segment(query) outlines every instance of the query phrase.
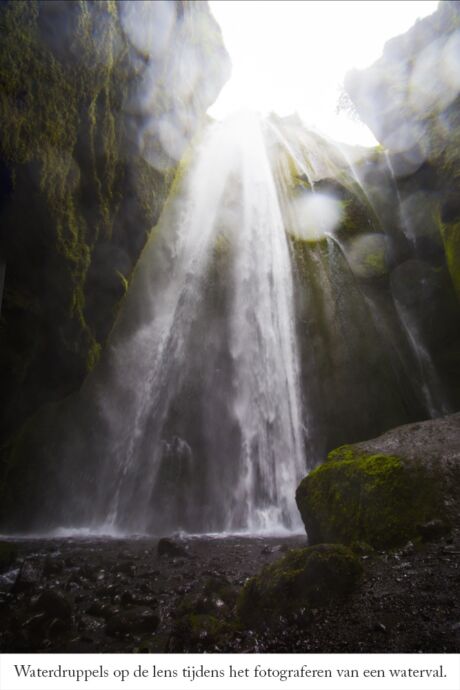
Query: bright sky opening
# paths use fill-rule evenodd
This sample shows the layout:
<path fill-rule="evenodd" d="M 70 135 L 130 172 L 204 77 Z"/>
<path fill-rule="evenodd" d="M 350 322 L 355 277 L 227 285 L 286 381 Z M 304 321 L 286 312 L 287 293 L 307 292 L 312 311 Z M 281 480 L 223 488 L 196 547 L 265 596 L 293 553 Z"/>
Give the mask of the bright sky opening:
<path fill-rule="evenodd" d="M 353 144 L 373 146 L 377 143 L 369 129 L 343 112 L 337 114 L 337 104 L 346 72 L 353 68 L 361 69 L 373 63 L 381 55 L 385 41 L 408 30 L 417 20 L 434 12 L 438 5 L 437 1 L 397 0 L 318 1 L 310 0 L 216 0 L 210 2 L 211 10 L 221 26 L 225 43 L 233 64 L 232 75 L 209 112 L 213 118 L 222 119 L 236 110 L 248 108 L 267 114 L 273 111 L 282 117 L 297 112 L 305 124 L 337 140 Z"/>

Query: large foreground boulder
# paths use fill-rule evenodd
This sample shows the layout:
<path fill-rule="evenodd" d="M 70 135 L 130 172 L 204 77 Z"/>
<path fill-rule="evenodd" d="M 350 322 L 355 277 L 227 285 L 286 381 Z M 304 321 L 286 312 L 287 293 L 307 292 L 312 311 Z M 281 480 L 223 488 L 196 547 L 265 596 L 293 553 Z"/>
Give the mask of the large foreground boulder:
<path fill-rule="evenodd" d="M 313 547 L 291 550 L 285 557 L 265 567 L 259 575 L 250 579 L 243 588 L 238 603 L 238 612 L 241 619 L 247 625 L 258 625 L 304 607 L 313 607 L 325 605 L 333 601 L 342 599 L 352 592 L 361 574 L 361 566 L 357 557 L 345 546 L 334 544 L 321 544 Z"/>
<path fill-rule="evenodd" d="M 447 525 L 460 525 L 460 413 L 442 418 L 398 427 L 373 440 L 340 447 L 329 454 L 326 462 L 315 469 L 300 484 L 296 493 L 296 500 L 311 543 L 334 542 L 347 544 L 356 541 L 363 541 L 377 548 L 387 548 L 399 545 L 420 535 L 424 524 L 435 520 Z"/>

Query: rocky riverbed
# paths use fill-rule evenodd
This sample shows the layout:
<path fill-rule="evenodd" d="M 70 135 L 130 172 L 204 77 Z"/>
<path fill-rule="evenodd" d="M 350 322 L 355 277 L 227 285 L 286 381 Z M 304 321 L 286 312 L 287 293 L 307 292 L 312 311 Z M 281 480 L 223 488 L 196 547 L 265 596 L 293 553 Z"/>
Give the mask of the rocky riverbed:
<path fill-rule="evenodd" d="M 440 537 L 435 532 L 417 544 L 410 542 L 401 549 L 389 552 L 377 552 L 354 547 L 364 569 L 360 583 L 346 601 L 310 608 L 300 608 L 258 629 L 249 629 L 240 622 L 237 613 L 238 596 L 246 580 L 260 571 L 263 566 L 281 558 L 289 549 L 307 546 L 306 536 L 276 537 L 192 537 L 162 541 L 152 538 L 51 538 L 14 540 L 15 550 L 3 559 L 3 572 L 0 576 L 0 649 L 4 652 L 376 652 L 455 652 L 460 647 L 460 532 Z"/>

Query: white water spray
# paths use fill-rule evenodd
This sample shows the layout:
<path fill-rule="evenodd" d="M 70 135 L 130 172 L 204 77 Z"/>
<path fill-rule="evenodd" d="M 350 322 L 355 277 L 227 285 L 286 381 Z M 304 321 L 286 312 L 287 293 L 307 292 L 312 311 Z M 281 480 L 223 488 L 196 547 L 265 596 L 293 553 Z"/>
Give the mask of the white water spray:
<path fill-rule="evenodd" d="M 303 447 L 298 355 L 295 328 L 293 286 L 289 248 L 259 119 L 254 115 L 237 115 L 224 123 L 212 125 L 199 145 L 194 164 L 187 170 L 142 256 L 112 338 L 111 353 L 95 380 L 106 429 L 103 445 L 102 489 L 92 520 L 128 530 L 184 529 L 190 531 L 274 530 L 299 527 L 300 520 L 294 499 L 296 486 L 306 471 Z M 174 407 L 191 407 L 185 398 L 190 390 L 195 391 L 196 408 L 190 430 L 196 441 L 183 440 L 188 453 L 171 453 L 171 446 L 164 438 L 174 426 Z M 209 276 L 215 269 L 216 251 L 223 246 L 226 279 L 233 283 L 218 318 L 209 313 Z M 177 495 L 166 496 L 171 488 Z M 202 347 L 195 347 L 201 337 Z"/>

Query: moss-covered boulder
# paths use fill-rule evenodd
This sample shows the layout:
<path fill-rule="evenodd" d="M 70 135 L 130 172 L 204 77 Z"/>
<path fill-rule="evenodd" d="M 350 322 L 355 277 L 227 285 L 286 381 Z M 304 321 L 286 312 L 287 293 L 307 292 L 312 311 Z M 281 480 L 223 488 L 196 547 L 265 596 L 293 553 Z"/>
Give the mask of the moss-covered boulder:
<path fill-rule="evenodd" d="M 312 547 L 292 550 L 283 558 L 265 567 L 260 574 L 252 578 L 245 584 L 238 601 L 238 614 L 245 625 L 257 625 L 303 607 L 314 607 L 324 605 L 342 599 L 351 593 L 355 587 L 361 574 L 361 566 L 357 556 L 345 546 L 334 544 L 322 544 Z"/>
<path fill-rule="evenodd" d="M 296 493 L 296 500 L 311 543 L 330 541 L 347 544 L 357 541 L 363 541 L 377 548 L 394 547 L 418 536 L 420 525 L 436 519 L 448 524 L 459 523 L 460 455 L 460 413 L 440 419 L 398 427 L 371 441 L 340 447 L 329 454 L 326 462 L 315 469 L 301 482 Z"/>

